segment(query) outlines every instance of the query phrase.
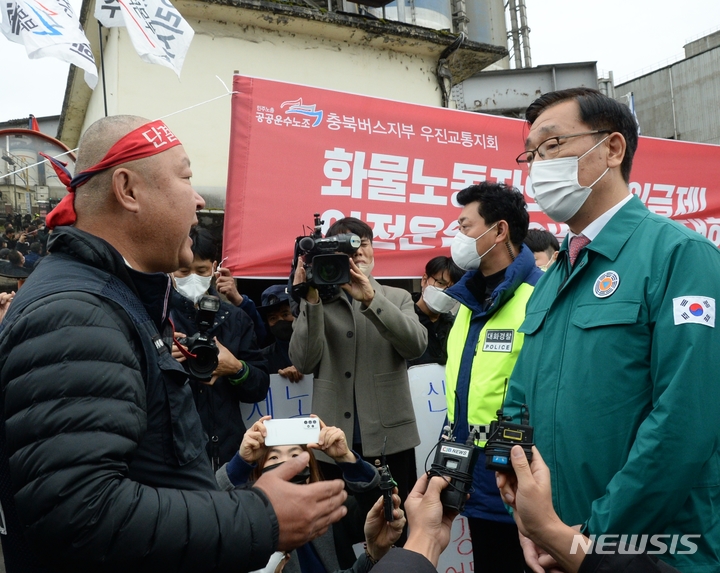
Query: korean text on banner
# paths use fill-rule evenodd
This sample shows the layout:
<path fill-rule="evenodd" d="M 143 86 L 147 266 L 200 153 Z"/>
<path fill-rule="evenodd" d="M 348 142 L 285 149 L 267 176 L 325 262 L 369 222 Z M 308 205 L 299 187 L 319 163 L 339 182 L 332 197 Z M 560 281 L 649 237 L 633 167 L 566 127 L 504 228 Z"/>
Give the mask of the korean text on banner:
<path fill-rule="evenodd" d="M 179 77 L 190 44 L 195 32 L 169 0 L 96 0 L 95 17 L 103 26 L 110 27 L 125 26 L 135 49 L 143 61 L 154 64 L 158 64 L 171 68 Z"/>
<path fill-rule="evenodd" d="M 84 78 L 89 87 L 94 89 L 98 80 L 98 74 L 91 48 L 69 0 L 45 0 L 41 2 L 34 0 L 6 0 L 2 5 L 0 28 L 5 36 L 11 41 L 24 45 L 29 58 L 34 59 L 52 57 L 74 65 L 84 70 Z"/>
<path fill-rule="evenodd" d="M 525 195 L 533 227 L 544 227 L 562 239 L 568 227 L 549 220 L 536 205 L 526 169 L 519 167 L 514 159 L 523 150 L 528 128 L 522 120 L 400 102 L 236 75 L 234 81 L 229 169 L 225 221 L 224 255 L 235 277 L 284 278 L 289 274 L 295 238 L 313 223 L 313 213 L 320 213 L 325 222 L 323 232 L 338 218 L 355 215 L 374 228 L 375 277 L 419 277 L 430 257 L 449 254 L 449 244 L 457 231 L 458 191 L 485 180 L 502 182 L 515 187 Z M 641 137 L 628 186 L 653 212 L 673 218 L 720 244 L 720 146 L 681 142 Z"/>

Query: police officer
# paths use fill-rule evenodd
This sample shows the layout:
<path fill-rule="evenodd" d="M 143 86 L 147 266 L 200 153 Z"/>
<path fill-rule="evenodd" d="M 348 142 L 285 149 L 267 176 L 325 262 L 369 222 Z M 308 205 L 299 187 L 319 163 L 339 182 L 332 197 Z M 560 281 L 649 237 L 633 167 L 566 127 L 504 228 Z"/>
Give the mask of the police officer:
<path fill-rule="evenodd" d="M 511 373 L 523 342 L 523 337 L 517 330 L 525 317 L 525 306 L 541 273 L 536 266 L 533 254 L 523 243 L 528 230 L 529 217 L 522 194 L 515 189 L 499 183 L 484 182 L 464 189 L 458 194 L 457 201 L 463 208 L 458 219 L 459 230 L 451 246 L 452 258 L 459 267 L 467 271 L 458 283 L 446 290 L 447 294 L 462 303 L 449 336 L 446 372 L 448 417 L 456 440 L 466 442 L 472 425 L 476 446 L 484 447 L 490 422 L 496 419 L 496 412 L 501 407 L 506 381 Z M 495 472 L 485 469 L 484 451 L 477 462 L 473 477 L 473 490 L 464 511 L 469 523 L 475 561 L 475 571 L 497 571 L 522 573 L 524 564 L 516 527 L 500 498 L 495 481 Z"/>

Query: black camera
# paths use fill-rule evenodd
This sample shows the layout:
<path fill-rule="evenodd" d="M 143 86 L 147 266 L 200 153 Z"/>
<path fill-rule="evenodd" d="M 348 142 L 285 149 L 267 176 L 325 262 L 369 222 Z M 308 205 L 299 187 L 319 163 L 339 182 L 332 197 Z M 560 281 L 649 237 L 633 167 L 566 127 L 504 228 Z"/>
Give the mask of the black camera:
<path fill-rule="evenodd" d="M 455 442 L 447 425 L 444 434 L 437 447 L 434 461 L 429 472 L 431 476 L 439 476 L 449 481 L 449 486 L 441 491 L 440 499 L 444 508 L 461 512 L 464 507 L 467 496 L 471 489 L 474 468 L 479 456 L 479 449 L 474 444 L 474 434 L 470 433 L 465 444 Z"/>
<path fill-rule="evenodd" d="M 293 285 L 293 296 L 297 299 L 306 296 L 308 285 L 319 289 L 321 298 L 335 294 L 338 286 L 350 282 L 350 271 L 349 256 L 355 253 L 362 242 L 356 234 L 341 234 L 330 237 L 322 238 L 321 226 L 325 222 L 320 219 L 319 213 L 314 213 L 314 231 L 308 236 L 297 237 L 295 244 L 292 272 L 294 274 L 299 259 L 303 255 L 306 280 L 303 285 Z"/>
<path fill-rule="evenodd" d="M 500 472 L 515 474 L 510 458 L 511 448 L 516 445 L 522 446 L 529 463 L 532 459 L 533 435 L 533 429 L 529 424 L 529 414 L 527 406 L 523 404 L 521 408 L 521 424 L 515 424 L 508 421 L 512 418 L 503 415 L 502 409 L 497 412 L 498 420 L 491 422 L 489 436 L 485 446 L 486 468 Z"/>
<path fill-rule="evenodd" d="M 196 325 L 198 332 L 189 337 L 179 339 L 178 342 L 187 347 L 188 355 L 185 364 L 188 372 L 199 381 L 209 381 L 212 377 L 212 373 L 217 369 L 219 350 L 213 338 L 207 335 L 208 330 L 213 326 L 216 314 L 220 307 L 220 298 L 210 295 L 204 295 L 199 299 L 196 317 Z"/>

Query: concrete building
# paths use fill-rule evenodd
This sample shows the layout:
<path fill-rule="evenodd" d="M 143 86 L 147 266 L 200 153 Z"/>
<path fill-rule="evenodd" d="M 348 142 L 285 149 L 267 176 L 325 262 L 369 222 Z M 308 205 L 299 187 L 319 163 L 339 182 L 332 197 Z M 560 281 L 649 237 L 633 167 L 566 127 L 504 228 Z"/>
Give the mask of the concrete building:
<path fill-rule="evenodd" d="M 685 58 L 675 63 L 615 86 L 615 99 L 629 103 L 632 96 L 642 135 L 703 143 L 720 144 L 720 115 L 717 110 L 720 105 L 720 30 L 684 46 Z"/>
<path fill-rule="evenodd" d="M 265 0 L 177 0 L 175 6 L 196 32 L 179 80 L 172 70 L 140 61 L 124 28 L 102 29 L 104 52 L 107 114 L 133 114 L 155 119 L 183 110 L 166 120 L 185 146 L 193 163 L 193 184 L 204 197 L 210 210 L 224 208 L 230 126 L 230 97 L 222 97 L 198 107 L 192 107 L 227 93 L 223 83 L 230 87 L 235 69 L 241 74 L 433 106 L 447 105 L 451 87 L 509 55 L 505 45 L 493 45 L 454 35 L 449 30 L 426 27 L 434 24 L 438 28 L 449 25 L 430 1 L 424 5 L 418 0 L 398 8 L 397 1 L 385 8 L 386 13 L 394 11 L 426 26 L 401 21 L 379 20 L 367 8 L 342 0 L 332 0 L 323 8 L 310 0 L 304 5 Z M 102 82 L 91 92 L 76 68 L 71 67 L 57 137 L 71 148 L 75 148 L 82 132 L 93 122 L 105 114 Z M 79 17 L 95 53 L 96 61 L 100 63 L 98 23 L 92 15 L 95 1 L 85 0 Z M 488 32 L 491 38 L 502 37 L 496 28 Z M 494 27 L 504 26 L 504 13 Z"/>
<path fill-rule="evenodd" d="M 483 71 L 454 86 L 452 90 L 452 97 L 458 109 L 519 118 L 524 118 L 525 108 L 543 93 L 580 86 L 584 87 L 597 88 L 598 84 L 596 61 L 546 65 L 516 69 Z"/>

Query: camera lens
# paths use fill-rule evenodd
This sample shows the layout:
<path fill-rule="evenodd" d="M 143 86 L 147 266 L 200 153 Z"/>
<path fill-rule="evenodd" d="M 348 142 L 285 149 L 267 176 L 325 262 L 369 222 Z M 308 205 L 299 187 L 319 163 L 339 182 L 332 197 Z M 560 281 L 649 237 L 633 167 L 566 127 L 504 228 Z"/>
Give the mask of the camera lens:
<path fill-rule="evenodd" d="M 218 348 L 213 344 L 212 346 L 208 345 L 196 346 L 193 350 L 196 357 L 188 361 L 190 372 L 193 376 L 199 380 L 208 380 L 212 378 L 212 374 L 216 369 L 218 365 Z"/>
<path fill-rule="evenodd" d="M 340 280 L 344 273 L 342 267 L 337 264 L 337 259 L 329 258 L 328 259 L 318 260 L 315 266 L 314 271 L 316 277 L 326 284 L 339 284 L 344 282 Z"/>

